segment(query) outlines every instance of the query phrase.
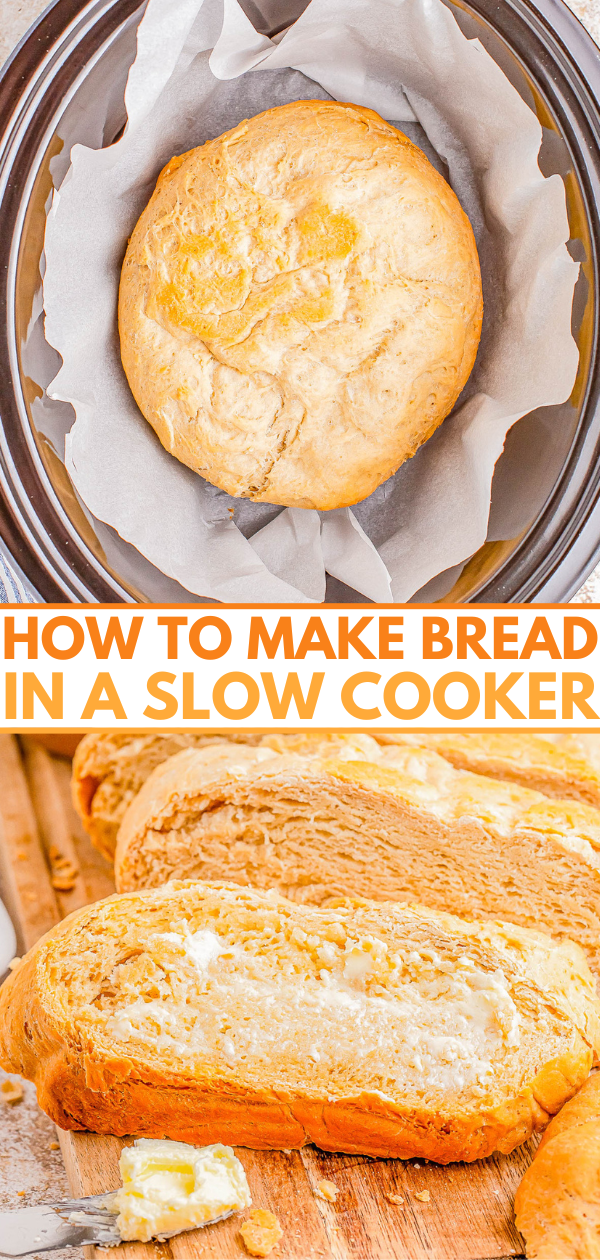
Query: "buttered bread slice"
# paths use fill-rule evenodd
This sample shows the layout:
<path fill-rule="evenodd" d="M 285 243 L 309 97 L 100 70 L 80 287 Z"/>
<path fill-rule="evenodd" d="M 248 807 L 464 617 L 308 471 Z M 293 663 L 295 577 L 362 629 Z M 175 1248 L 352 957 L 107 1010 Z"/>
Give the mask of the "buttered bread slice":
<path fill-rule="evenodd" d="M 189 882 L 112 898 L 76 912 L 37 943 L 0 991 L 0 1063 L 36 1082 L 40 1104 L 61 1127 L 175 1139 L 201 1145 L 219 1142 L 262 1148 L 293 1148 L 312 1141 L 324 1149 L 406 1158 L 417 1156 L 441 1162 L 478 1159 L 496 1150 L 508 1152 L 540 1128 L 584 1082 L 600 1043 L 599 1009 L 590 972 L 579 947 L 507 925 L 467 922 L 417 906 L 357 901 L 324 908 L 297 905 L 276 895 L 233 886 Z"/>
<path fill-rule="evenodd" d="M 274 888 L 294 900 L 322 904 L 332 896 L 356 894 L 381 900 L 419 901 L 438 909 L 477 918 L 499 918 L 574 939 L 585 948 L 591 965 L 600 973 L 600 812 L 576 802 L 556 801 L 514 785 L 459 771 L 431 750 L 408 746 L 383 749 L 379 762 L 362 760 L 354 738 L 347 748 L 338 736 L 330 759 L 239 745 L 184 751 L 155 769 L 127 811 L 119 833 L 115 870 L 119 890 L 157 886 L 172 878 L 224 879 L 262 888 Z M 349 750 L 353 760 L 342 759 Z"/>

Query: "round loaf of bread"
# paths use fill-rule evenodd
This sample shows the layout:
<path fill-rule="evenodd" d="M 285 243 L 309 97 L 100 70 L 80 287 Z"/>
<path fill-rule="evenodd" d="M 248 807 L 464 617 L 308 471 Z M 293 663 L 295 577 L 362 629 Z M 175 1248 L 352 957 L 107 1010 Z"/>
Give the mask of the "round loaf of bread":
<path fill-rule="evenodd" d="M 471 372 L 480 336 L 482 313 L 481 276 L 472 228 L 453 191 L 416 146 L 371 109 L 319 100 L 296 102 L 264 112 L 222 136 L 168 162 L 130 240 L 120 280 L 119 317 L 122 361 L 134 397 L 165 448 L 183 463 L 231 495 L 296 507 L 330 509 L 362 501 L 427 440 L 451 409 Z"/>

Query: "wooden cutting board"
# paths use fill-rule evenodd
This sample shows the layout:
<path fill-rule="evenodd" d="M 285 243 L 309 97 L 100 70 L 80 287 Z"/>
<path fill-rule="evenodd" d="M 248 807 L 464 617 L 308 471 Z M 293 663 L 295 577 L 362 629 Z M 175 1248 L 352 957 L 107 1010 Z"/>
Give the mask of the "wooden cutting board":
<path fill-rule="evenodd" d="M 442 1167 L 417 1161 L 373 1160 L 366 1157 L 325 1154 L 310 1146 L 301 1151 L 261 1152 L 244 1148 L 237 1151 L 246 1169 L 254 1205 L 274 1211 L 285 1233 L 272 1260 L 487 1260 L 523 1254 L 523 1242 L 513 1223 L 512 1206 L 515 1190 L 532 1157 L 534 1145 L 530 1143 L 507 1156 L 495 1156 L 486 1161 Z M 0 861 L 9 907 L 21 937 L 20 949 L 26 949 L 69 912 L 115 891 L 110 866 L 94 851 L 70 803 L 70 761 L 52 754 L 35 741 L 0 734 Z M 232 1218 L 208 1229 L 186 1233 L 163 1244 L 126 1244 L 110 1250 L 86 1248 L 88 1255 L 108 1260 L 160 1257 L 164 1260 L 195 1260 L 196 1256 L 236 1260 L 247 1254 L 238 1236 L 240 1218 Z M 77 1196 L 104 1192 L 119 1187 L 118 1157 L 125 1140 L 86 1133 L 58 1133 L 72 1193 Z M 334 1182 L 340 1191 L 335 1206 L 318 1195 L 318 1183 L 323 1177 Z M 71 879 L 61 878 L 65 859 L 76 870 Z M 387 1196 L 402 1195 L 404 1205 L 393 1205 Z M 428 1203 L 415 1198 L 423 1190 L 430 1192 Z"/>

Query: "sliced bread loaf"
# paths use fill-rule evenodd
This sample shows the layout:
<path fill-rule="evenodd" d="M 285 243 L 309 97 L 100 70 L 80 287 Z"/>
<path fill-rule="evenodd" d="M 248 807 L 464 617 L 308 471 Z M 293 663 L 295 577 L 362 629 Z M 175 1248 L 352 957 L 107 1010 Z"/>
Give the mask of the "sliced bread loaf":
<path fill-rule="evenodd" d="M 261 1148 L 296 1147 L 311 1141 L 325 1149 L 440 1161 L 469 1160 L 512 1149 L 540 1128 L 581 1085 L 600 1046 L 599 1007 L 590 973 L 579 947 L 506 925 L 470 923 L 417 906 L 352 902 L 325 909 L 298 905 L 277 896 L 234 886 L 188 882 L 141 893 L 116 896 L 76 912 L 39 942 L 0 990 L 0 1063 L 36 1082 L 40 1104 L 61 1127 L 176 1139 L 196 1144 L 227 1143 Z"/>
<path fill-rule="evenodd" d="M 115 870 L 120 891 L 160 885 L 171 878 L 224 879 L 278 891 L 296 901 L 323 903 L 332 896 L 357 894 L 382 900 L 417 900 L 438 909 L 477 918 L 500 918 L 529 927 L 540 927 L 558 937 L 571 937 L 585 948 L 592 966 L 600 973 L 600 812 L 579 803 L 553 800 L 520 787 L 457 770 L 431 750 L 408 746 L 389 749 L 393 765 L 355 760 L 330 759 L 278 753 L 271 748 L 224 745 L 211 749 L 184 751 L 158 767 L 147 780 L 125 815 L 119 834 Z"/>
<path fill-rule="evenodd" d="M 535 735 L 488 732 L 411 733 L 394 735 L 356 732 L 351 738 L 364 749 L 357 755 L 368 760 L 393 760 L 393 746 L 421 746 L 437 752 L 457 768 L 515 783 L 553 797 L 576 800 L 600 808 L 600 736 L 574 733 Z M 171 756 L 188 747 L 197 748 L 226 741 L 268 746 L 313 755 L 326 740 L 338 746 L 349 737 L 315 735 L 305 732 L 295 735 L 277 732 L 264 736 L 242 732 L 214 734 L 200 731 L 172 732 L 131 735 L 124 733 L 92 733 L 82 738 L 73 761 L 73 802 L 95 846 L 111 861 L 114 856 L 118 830 L 127 808 L 152 771 Z"/>

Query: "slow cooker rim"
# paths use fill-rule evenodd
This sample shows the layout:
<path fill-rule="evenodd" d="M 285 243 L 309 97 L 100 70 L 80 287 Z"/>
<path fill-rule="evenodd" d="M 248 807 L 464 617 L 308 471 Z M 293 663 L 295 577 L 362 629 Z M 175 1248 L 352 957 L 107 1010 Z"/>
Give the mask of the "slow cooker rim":
<path fill-rule="evenodd" d="M 582 498 L 567 506 L 564 499 L 564 488 L 589 438 L 589 430 L 580 422 L 578 433 L 561 475 L 537 518 L 505 563 L 474 594 L 472 602 L 511 602 L 516 597 L 520 603 L 559 595 L 564 602 L 577 590 L 600 556 L 599 527 L 594 521 L 594 511 L 600 499 L 600 439 L 596 443 L 596 457 L 593 462 L 594 473 L 583 491 Z M 583 25 L 563 0 L 511 0 L 500 7 L 491 0 L 469 0 L 469 4 L 486 20 L 486 12 L 494 11 L 493 30 L 498 31 L 515 54 L 514 31 L 508 32 L 515 15 L 523 19 L 523 14 L 559 48 L 571 74 L 578 78 L 580 108 L 585 107 L 585 121 L 595 134 L 595 145 L 588 145 L 587 154 L 590 163 L 594 154 L 595 191 L 589 183 L 589 167 L 577 169 L 580 182 L 586 183 L 589 218 L 600 199 L 600 51 Z M 581 409 L 581 420 L 589 408 L 592 394 L 595 400 L 594 413 L 597 417 L 600 402 L 599 343 L 600 300 L 596 300 L 593 367 L 587 382 L 586 397 Z M 568 535 L 561 531 L 552 548 L 547 550 L 547 535 L 551 523 L 555 527 L 557 501 L 569 518 Z M 591 233 L 595 290 L 600 299 L 598 242 Z M 570 569 L 570 576 L 566 588 L 558 576 Z M 519 569 L 530 570 L 529 575 L 519 578 Z M 543 553 L 530 572 L 537 552 Z"/>
<path fill-rule="evenodd" d="M 24 503 L 31 500 L 41 475 L 29 451 L 24 451 L 26 476 L 17 470 L 10 444 L 3 443 L 0 484 L 4 492 L 0 506 L 0 536 L 47 602 L 112 602 L 116 597 L 127 603 L 134 598 L 110 572 L 99 573 L 100 565 L 74 527 L 67 529 L 50 497 L 44 504 L 46 524 L 42 525 L 38 511 L 28 522 Z M 600 549 L 592 514 L 600 498 L 600 435 L 595 435 L 593 470 L 576 503 L 568 508 L 570 545 L 566 549 L 564 526 L 548 550 L 548 533 L 556 532 L 557 502 L 564 504 L 564 483 L 569 482 L 591 435 L 583 421 L 593 393 L 595 417 L 600 406 L 600 375 L 597 301 L 595 315 L 593 368 L 588 381 L 587 398 L 582 408 L 578 435 L 557 483 L 540 514 L 502 567 L 471 596 L 472 602 L 506 602 L 539 598 L 549 585 L 556 586 L 557 575 L 568 567 L 569 556 L 577 543 L 580 556 L 576 575 L 570 574 L 569 595 L 581 583 L 581 574 L 590 568 Z M 593 173 L 600 194 L 600 54 L 584 27 L 561 0 L 508 0 L 500 7 L 492 0 L 469 0 L 464 6 L 477 14 L 512 47 L 497 24 L 499 7 L 506 26 L 515 16 L 524 24 L 533 22 L 559 52 L 571 78 L 577 79 L 579 108 L 585 103 L 586 122 L 595 135 Z M 35 78 L 41 77 L 45 58 L 64 45 L 69 29 L 98 7 L 116 25 L 141 6 L 137 0 L 91 0 L 83 6 L 79 0 L 54 0 L 20 42 L 0 73 L 0 112 L 5 101 L 18 108 Z M 573 41 L 593 82 L 583 80 L 572 50 Z M 61 553 L 61 545 L 74 551 L 71 572 Z M 0 415 L 6 415 L 4 387 L 0 381 Z M 597 249 L 593 259 L 595 287 L 599 294 Z M 37 555 L 42 550 L 54 572 L 50 573 Z M 62 563 L 52 562 L 51 553 L 59 556 Z M 16 399 L 8 399 L 9 414 Z M 7 294 L 0 294 L 0 311 Z M 14 429 L 19 438 L 20 419 Z M 494 22 L 485 15 L 494 11 Z"/>
<path fill-rule="evenodd" d="M 45 602 L 135 602 L 131 593 L 100 564 L 69 519 L 52 486 L 39 452 L 33 455 L 21 426 L 16 393 L 20 386 L 8 372 L 0 377 L 0 415 L 2 419 L 0 446 L 0 534 L 11 553 Z M 82 68 L 107 37 L 106 18 L 110 18 L 110 29 L 117 29 L 130 13 L 140 9 L 140 0 L 90 0 L 82 5 L 80 0 L 54 0 L 24 37 L 0 72 L 0 114 L 8 118 L 0 160 L 0 176 L 7 149 L 10 155 L 10 132 L 17 127 L 37 90 L 38 84 L 65 52 L 61 62 L 62 69 L 79 53 L 79 43 L 72 44 L 73 35 L 97 9 L 100 13 L 93 28 L 94 46 L 82 63 Z M 9 295 L 3 287 L 0 293 L 0 316 L 6 344 L 5 362 L 9 369 L 11 354 L 8 323 Z M 2 259 L 3 269 L 10 275 L 12 232 L 7 231 L 8 247 L 6 260 Z M 42 490 L 43 515 L 33 507 L 34 492 Z M 40 137 L 31 133 L 33 155 L 38 151 Z M 18 220 L 20 207 L 17 199 L 11 229 Z M 6 415 L 12 423 L 8 439 Z M 119 8 L 119 19 L 114 21 L 115 8 Z"/>

